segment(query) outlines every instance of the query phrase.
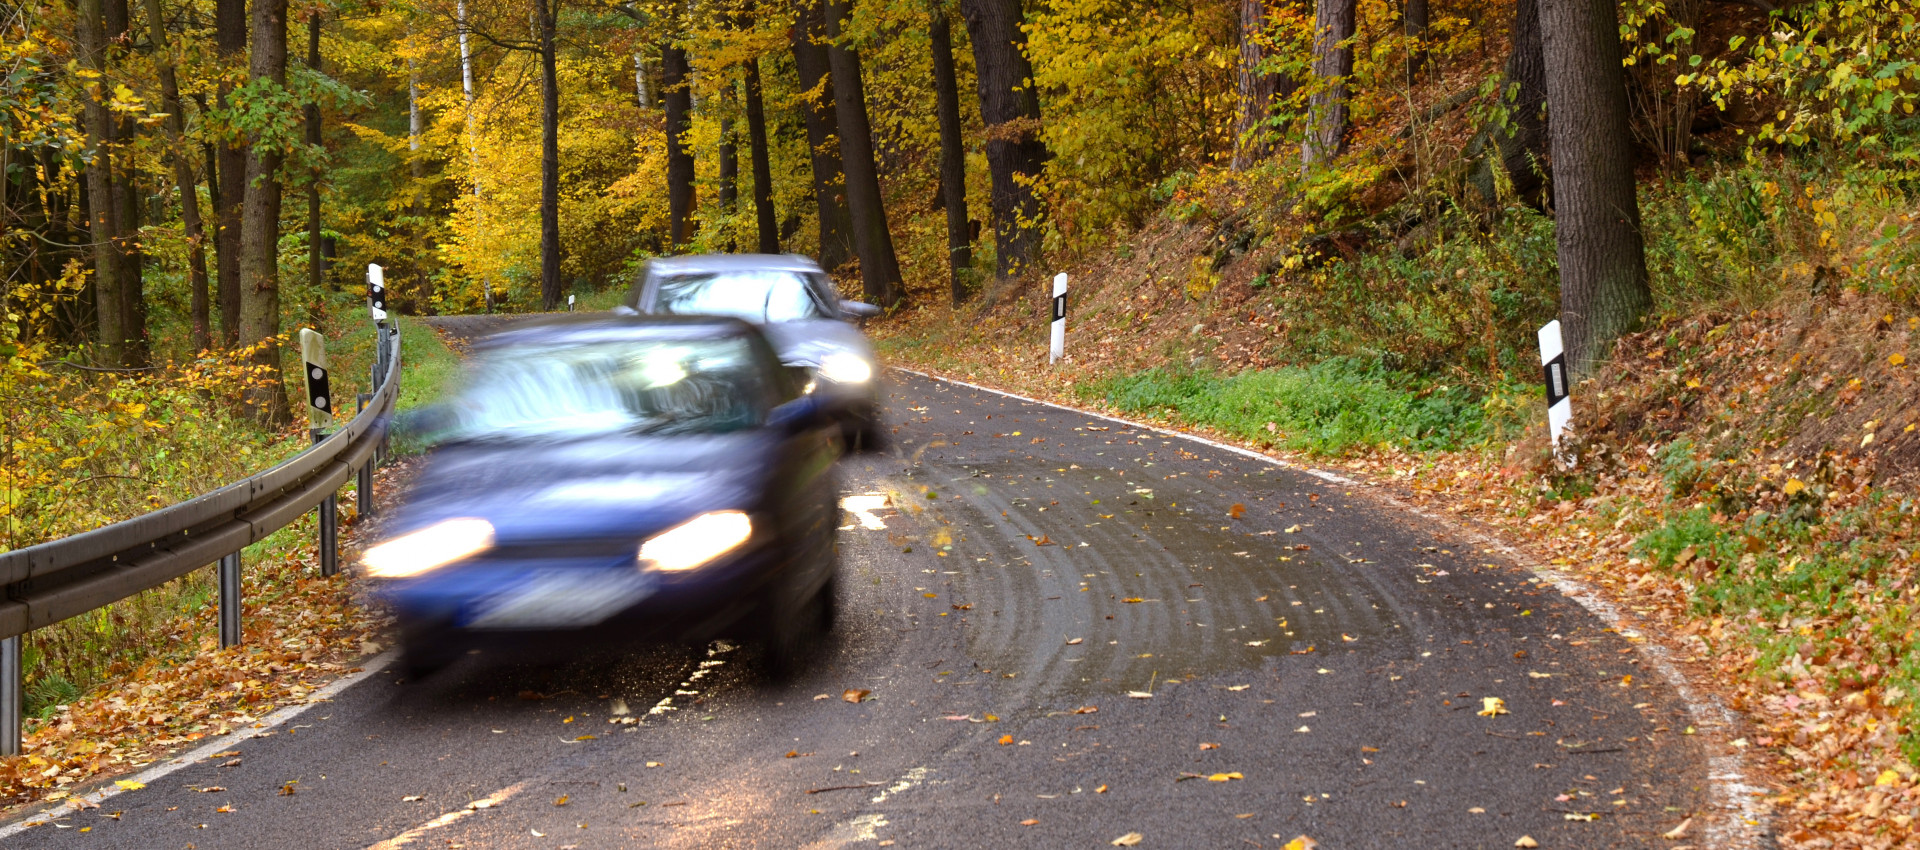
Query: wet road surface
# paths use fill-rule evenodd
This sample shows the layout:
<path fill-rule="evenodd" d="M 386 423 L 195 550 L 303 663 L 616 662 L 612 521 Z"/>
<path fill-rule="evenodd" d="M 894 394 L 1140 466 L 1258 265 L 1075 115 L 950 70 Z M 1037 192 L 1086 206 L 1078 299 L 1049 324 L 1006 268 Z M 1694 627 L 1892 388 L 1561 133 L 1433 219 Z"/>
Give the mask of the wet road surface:
<path fill-rule="evenodd" d="M 1418 518 L 1389 513 L 1332 482 L 1161 434 L 913 376 L 890 373 L 888 416 L 897 429 L 888 453 L 846 458 L 840 630 L 814 667 L 786 688 L 759 682 L 751 650 L 720 645 L 542 662 L 473 656 L 422 683 L 383 670 L 280 728 L 83 813 L 0 840 L 0 847 L 1093 847 L 1139 832 L 1141 847 L 1277 847 L 1302 834 L 1329 848 L 1510 847 L 1525 834 L 1546 848 L 1669 846 L 1659 835 L 1705 805 L 1705 757 L 1686 729 L 1685 706 L 1641 667 L 1632 645 L 1544 582 Z M 1506 714 L 1481 715 L 1495 697 Z"/>

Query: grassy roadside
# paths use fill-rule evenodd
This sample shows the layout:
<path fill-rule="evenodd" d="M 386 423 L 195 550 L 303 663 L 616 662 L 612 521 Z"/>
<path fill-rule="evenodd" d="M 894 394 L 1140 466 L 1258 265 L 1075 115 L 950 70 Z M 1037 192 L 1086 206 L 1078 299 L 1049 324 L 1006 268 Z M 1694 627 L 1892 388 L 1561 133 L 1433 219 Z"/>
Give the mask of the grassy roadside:
<path fill-rule="evenodd" d="M 1549 460 L 1531 331 L 1552 316 L 1551 229 L 1524 213 L 1494 228 L 1433 232 L 1424 245 L 1385 245 L 1349 253 L 1312 269 L 1287 263 L 1293 246 L 1254 239 L 1244 256 L 1219 253 L 1235 199 L 1200 198 L 1210 216 L 1182 206 L 1106 252 L 1066 267 L 1073 280 L 1067 363 L 1046 364 L 1047 293 L 1032 284 L 995 303 L 918 307 L 875 327 L 882 354 L 897 363 L 1049 399 L 1162 422 L 1320 466 L 1335 465 L 1413 502 L 1484 526 L 1605 592 L 1740 710 L 1751 726 L 1728 746 L 1769 777 L 1783 844 L 1794 847 L 1920 846 L 1913 822 L 1920 814 L 1920 639 L 1920 387 L 1908 359 L 1920 355 L 1920 243 L 1903 179 L 1869 167 L 1841 168 L 1815 161 L 1723 169 L 1649 192 L 1643 201 L 1660 313 L 1650 329 L 1621 343 L 1607 372 L 1575 390 L 1578 465 L 1563 472 Z"/>
<path fill-rule="evenodd" d="M 218 648 L 216 584 L 210 570 L 201 570 L 118 604 L 32 633 L 25 641 L 29 716 L 23 756 L 0 760 L 0 805 L 59 800 L 88 780 L 136 768 L 185 743 L 232 729 L 304 696 L 351 668 L 352 661 L 379 650 L 379 624 L 356 601 L 352 576 L 320 577 L 314 547 L 318 518 L 311 512 L 243 552 L 245 644 L 229 651 Z M 404 320 L 402 410 L 435 401 L 457 371 L 457 360 L 430 328 Z M 372 351 L 371 334 L 349 335 L 330 346 L 336 392 L 344 397 L 365 382 Z M 259 447 L 227 472 L 237 479 L 307 445 L 303 426 L 280 434 L 252 433 Z M 364 529 L 355 512 L 355 487 L 350 481 L 338 501 L 344 545 L 352 547 Z M 405 466 L 389 467 L 377 473 L 376 494 L 383 504 L 394 496 Z M 138 514 L 145 501 L 103 505 L 102 510 Z M 245 433 L 243 421 L 221 420 L 215 430 Z M 95 462 L 133 462 L 125 459 L 94 458 Z M 148 456 L 166 458 L 165 447 Z"/>

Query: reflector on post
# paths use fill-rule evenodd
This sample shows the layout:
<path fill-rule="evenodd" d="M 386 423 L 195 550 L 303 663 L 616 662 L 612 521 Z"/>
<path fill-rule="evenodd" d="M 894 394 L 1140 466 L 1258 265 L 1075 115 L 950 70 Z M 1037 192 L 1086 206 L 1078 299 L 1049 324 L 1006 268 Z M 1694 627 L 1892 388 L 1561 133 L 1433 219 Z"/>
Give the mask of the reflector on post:
<path fill-rule="evenodd" d="M 369 264 L 367 270 L 369 309 L 371 317 L 376 323 L 382 322 L 387 318 L 386 307 L 386 294 L 384 286 L 384 272 L 383 267 L 377 264 Z"/>
<path fill-rule="evenodd" d="M 1067 297 L 1068 274 L 1059 272 L 1053 279 L 1052 315 L 1050 349 L 1050 363 L 1058 362 L 1064 355 L 1064 339 Z"/>
<path fill-rule="evenodd" d="M 331 423 L 332 403 L 324 337 L 312 328 L 303 328 L 299 334 L 310 412 L 310 427 L 315 430 L 322 429 Z"/>
<path fill-rule="evenodd" d="M 1567 372 L 1560 321 L 1555 320 L 1542 327 L 1538 333 L 1544 381 L 1548 404 L 1548 421 L 1555 460 L 1563 465 L 1570 465 L 1573 459 L 1562 451 L 1562 436 L 1571 419 L 1570 378 Z"/>

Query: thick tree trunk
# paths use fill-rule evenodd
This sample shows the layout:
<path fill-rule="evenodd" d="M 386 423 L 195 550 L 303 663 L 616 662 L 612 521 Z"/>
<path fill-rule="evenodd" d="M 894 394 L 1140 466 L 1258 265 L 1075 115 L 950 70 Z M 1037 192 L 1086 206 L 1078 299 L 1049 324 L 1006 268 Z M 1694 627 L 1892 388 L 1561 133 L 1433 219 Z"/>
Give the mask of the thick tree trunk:
<path fill-rule="evenodd" d="M 745 78 L 745 95 L 750 147 L 757 236 L 756 251 L 765 254 L 779 253 L 780 240 L 773 197 L 769 147 L 758 57 L 746 61 Z"/>
<path fill-rule="evenodd" d="M 692 213 L 695 205 L 695 165 L 687 145 L 692 111 L 688 58 L 685 49 L 670 41 L 662 44 L 662 97 L 665 107 L 665 129 L 667 145 L 667 172 L 671 246 L 676 249 L 688 243 L 693 235 Z"/>
<path fill-rule="evenodd" d="M 1617 337 L 1638 327 L 1652 307 L 1635 188 L 1633 150 L 1616 7 L 1613 0 L 1539 0 L 1554 166 L 1553 190 L 1561 290 L 1561 320 L 1570 373 L 1577 377 L 1590 376 Z"/>
<path fill-rule="evenodd" d="M 277 427 L 291 422 L 291 412 L 281 375 L 278 336 L 281 328 L 277 246 L 283 189 L 277 177 L 284 155 L 271 143 L 256 137 L 247 154 L 246 182 L 249 186 L 241 226 L 241 292 L 240 343 L 252 349 L 251 360 L 259 371 L 243 398 L 257 419 Z M 284 86 L 287 66 L 287 0 L 252 0 L 251 18 L 252 30 L 249 81 L 267 81 Z"/>
<path fill-rule="evenodd" d="M 309 285 L 316 291 L 323 290 L 327 281 L 322 229 L 320 186 L 322 175 L 317 168 L 311 176 L 307 188 L 307 218 L 309 265 Z M 321 33 L 320 12 L 317 8 L 309 12 L 307 33 L 308 37 L 306 64 L 316 74 L 321 71 L 320 37 Z M 309 145 L 318 146 L 323 143 L 321 110 L 317 102 L 305 105 L 306 140 Z"/>
<path fill-rule="evenodd" d="M 222 322 L 222 336 L 229 347 L 240 344 L 242 220 L 248 188 L 246 184 L 247 155 L 245 139 L 231 137 L 219 148 L 218 167 L 210 172 L 209 181 L 218 197 L 214 203 L 217 300 Z M 244 61 L 248 44 L 247 0 L 216 0 L 216 43 L 222 62 L 231 66 Z M 230 84 L 222 80 L 217 95 L 217 107 L 223 111 L 229 108 Z"/>
<path fill-rule="evenodd" d="M 1505 81 L 1502 92 L 1509 117 L 1504 127 L 1489 130 L 1498 155 L 1483 157 L 1473 173 L 1472 183 L 1490 205 L 1498 200 L 1494 167 L 1502 168 L 1510 181 L 1514 196 L 1535 208 L 1546 209 L 1549 141 L 1545 60 L 1542 50 L 1538 0 L 1515 0 L 1510 52 L 1505 68 Z"/>
<path fill-rule="evenodd" d="M 1266 58 L 1265 50 L 1256 37 L 1266 26 L 1265 0 L 1239 0 L 1239 42 L 1236 81 L 1237 107 L 1235 133 L 1235 147 L 1231 167 L 1235 171 L 1243 170 L 1272 155 L 1271 129 L 1264 125 L 1270 116 L 1277 85 L 1276 75 L 1261 70 L 1260 66 Z"/>
<path fill-rule="evenodd" d="M 144 366 L 149 360 L 146 304 L 144 297 L 143 260 L 140 238 L 143 197 L 140 180 L 143 175 L 135 165 L 132 151 L 140 126 L 131 116 L 115 116 L 113 142 L 116 152 L 113 163 L 116 170 L 112 183 L 116 241 L 121 257 L 118 269 L 123 348 L 121 364 L 130 367 Z M 104 0 L 103 7 L 109 57 L 132 50 L 135 41 L 127 0 Z"/>
<path fill-rule="evenodd" d="M 986 131 L 985 151 L 990 171 L 990 205 L 994 221 L 997 277 L 1004 279 L 1024 274 L 1040 261 L 1040 204 L 1032 184 L 1039 178 L 1049 154 L 1040 138 L 1041 119 L 1037 95 L 1031 86 L 1032 68 L 1025 51 L 1026 41 L 1020 0 L 962 0 L 961 5 L 975 58 L 981 112 Z"/>
<path fill-rule="evenodd" d="M 827 49 L 833 87 L 842 168 L 852 223 L 852 237 L 859 260 L 864 295 L 872 302 L 889 307 L 899 304 L 904 296 L 900 270 L 886 216 L 873 153 L 871 127 L 865 102 L 862 72 L 858 53 L 840 43 L 842 22 L 852 13 L 849 2 L 829 2 L 827 8 L 827 34 L 832 40 Z"/>
<path fill-rule="evenodd" d="M 1405 0 L 1403 22 L 1403 31 L 1408 41 L 1406 61 L 1406 73 L 1409 84 L 1417 80 L 1427 61 L 1427 41 L 1430 25 L 1430 10 L 1428 0 Z"/>
<path fill-rule="evenodd" d="M 962 136 L 957 79 L 951 42 L 951 26 L 945 6 L 935 6 L 929 28 L 941 148 L 940 175 L 941 202 L 946 214 L 951 299 L 956 305 L 967 299 L 972 259 L 971 242 L 965 186 L 965 153 Z"/>
<path fill-rule="evenodd" d="M 102 87 L 89 86 L 83 105 L 88 145 L 93 157 L 85 170 L 85 196 L 92 247 L 98 347 L 96 361 L 117 366 L 125 361 L 125 327 L 120 294 L 121 253 L 116 246 L 117 238 L 112 202 L 113 192 L 112 141 L 113 119 L 105 99 L 109 95 Z M 78 59 L 80 68 L 98 74 L 104 82 L 107 69 L 106 34 L 101 0 L 76 0 Z"/>
<path fill-rule="evenodd" d="M 541 287 L 543 310 L 556 310 L 564 296 L 561 276 L 561 252 L 558 217 L 559 171 L 558 155 L 559 91 L 557 75 L 556 33 L 558 0 L 539 0 L 539 32 L 542 73 L 541 253 L 542 265 Z"/>
<path fill-rule="evenodd" d="M 810 158 L 819 229 L 819 261 L 824 268 L 832 270 L 844 265 L 852 256 L 850 213 L 847 207 L 836 137 L 833 92 L 826 49 L 821 42 L 825 37 L 825 20 L 823 0 L 797 0 L 796 21 L 790 32 L 790 42 L 801 87 L 808 94 L 801 106 L 811 154 Z"/>
<path fill-rule="evenodd" d="M 168 42 L 160 0 L 143 0 L 148 19 L 150 44 L 158 59 L 158 72 L 162 93 L 162 108 L 168 115 L 164 123 L 169 145 L 168 155 L 180 200 L 182 221 L 188 249 L 189 273 L 191 344 L 196 351 L 211 347 L 207 268 L 205 260 L 205 239 L 199 206 L 196 181 L 190 159 L 188 143 L 184 136 L 183 105 L 180 97 L 174 59 Z"/>
<path fill-rule="evenodd" d="M 1354 61 L 1351 41 L 1355 33 L 1357 0 L 1317 0 L 1315 12 L 1314 50 L 1313 70 L 1321 88 L 1310 97 L 1308 126 L 1302 149 L 1303 164 L 1309 169 L 1326 165 L 1345 151 L 1349 118 L 1348 79 L 1353 73 Z"/>

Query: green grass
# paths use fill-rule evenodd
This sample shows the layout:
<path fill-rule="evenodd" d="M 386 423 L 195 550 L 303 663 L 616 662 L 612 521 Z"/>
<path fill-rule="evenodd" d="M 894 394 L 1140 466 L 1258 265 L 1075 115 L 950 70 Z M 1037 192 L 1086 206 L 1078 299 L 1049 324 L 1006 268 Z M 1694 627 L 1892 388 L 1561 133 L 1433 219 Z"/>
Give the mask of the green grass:
<path fill-rule="evenodd" d="M 1171 413 L 1188 422 L 1210 426 L 1243 438 L 1320 455 L 1337 455 L 1367 447 L 1389 445 L 1421 450 L 1449 450 L 1476 444 L 1492 435 L 1500 423 L 1481 393 L 1461 386 L 1422 382 L 1412 377 L 1344 360 L 1330 360 L 1307 367 L 1288 367 L 1221 376 L 1155 370 L 1101 381 L 1082 391 L 1132 413 Z"/>

